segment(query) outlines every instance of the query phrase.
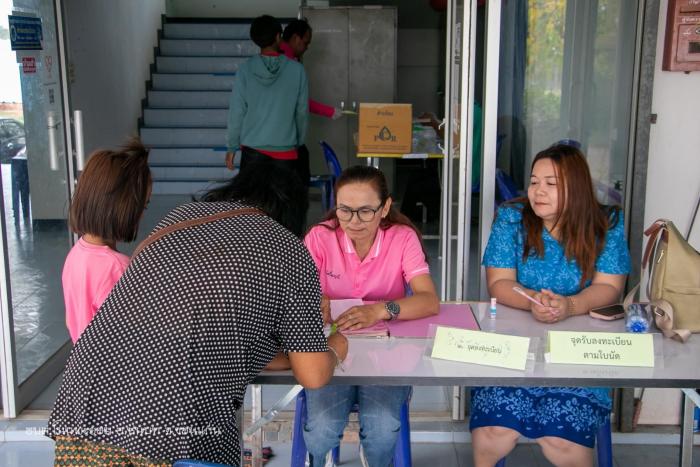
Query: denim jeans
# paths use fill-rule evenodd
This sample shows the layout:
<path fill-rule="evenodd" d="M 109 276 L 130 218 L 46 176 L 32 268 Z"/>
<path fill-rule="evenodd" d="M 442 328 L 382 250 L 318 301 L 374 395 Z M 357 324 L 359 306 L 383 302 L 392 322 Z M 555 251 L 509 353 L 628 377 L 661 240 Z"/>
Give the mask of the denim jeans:
<path fill-rule="evenodd" d="M 411 391 L 411 386 L 351 386 L 329 385 L 315 390 L 306 390 L 307 408 L 307 421 L 304 427 L 304 440 L 312 460 L 312 467 L 322 466 L 327 452 L 339 445 L 351 409 L 354 404 L 359 405 L 360 438 L 369 467 L 387 467 L 392 459 L 400 427 L 400 415 L 401 407 Z"/>

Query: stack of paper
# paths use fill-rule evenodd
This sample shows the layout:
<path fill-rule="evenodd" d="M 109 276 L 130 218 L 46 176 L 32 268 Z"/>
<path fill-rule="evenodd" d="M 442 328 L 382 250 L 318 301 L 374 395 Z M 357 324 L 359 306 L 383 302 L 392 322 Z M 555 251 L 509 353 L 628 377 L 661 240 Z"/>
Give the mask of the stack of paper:
<path fill-rule="evenodd" d="M 350 335 L 370 337 L 388 337 L 389 331 L 385 321 L 379 321 L 371 327 L 347 331 L 341 331 L 346 335 Z M 350 308 L 354 306 L 360 306 L 365 303 L 361 299 L 343 299 L 339 300 L 331 300 L 331 318 L 334 321 L 342 314 Z"/>
<path fill-rule="evenodd" d="M 422 338 L 429 337 L 430 327 L 440 325 L 473 330 L 478 330 L 479 326 L 468 303 L 461 304 L 440 304 L 440 314 L 434 316 L 413 320 L 379 321 L 371 327 L 350 331 L 344 331 L 342 334 L 373 337 L 391 336 L 396 337 L 411 337 Z M 331 317 L 334 321 L 351 307 L 358 306 L 365 304 L 361 299 L 343 299 L 339 300 L 331 300 Z"/>

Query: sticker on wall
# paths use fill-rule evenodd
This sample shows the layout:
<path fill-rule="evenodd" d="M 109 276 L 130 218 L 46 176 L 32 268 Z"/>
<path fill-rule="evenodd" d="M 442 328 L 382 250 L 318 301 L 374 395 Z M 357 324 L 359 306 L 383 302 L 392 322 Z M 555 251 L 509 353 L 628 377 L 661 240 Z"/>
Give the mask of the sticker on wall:
<path fill-rule="evenodd" d="M 23 73 L 27 74 L 30 73 L 36 73 L 36 62 L 35 57 L 23 57 L 21 58 L 22 64 L 22 69 Z"/>
<path fill-rule="evenodd" d="M 11 49 L 15 51 L 20 50 L 42 50 L 41 40 L 43 40 L 42 23 L 40 18 L 14 15 L 9 15 L 8 18 L 11 45 Z"/>
<path fill-rule="evenodd" d="M 48 75 L 50 76 L 52 71 L 52 63 L 53 59 L 52 55 L 45 55 L 44 58 L 44 67 Z"/>

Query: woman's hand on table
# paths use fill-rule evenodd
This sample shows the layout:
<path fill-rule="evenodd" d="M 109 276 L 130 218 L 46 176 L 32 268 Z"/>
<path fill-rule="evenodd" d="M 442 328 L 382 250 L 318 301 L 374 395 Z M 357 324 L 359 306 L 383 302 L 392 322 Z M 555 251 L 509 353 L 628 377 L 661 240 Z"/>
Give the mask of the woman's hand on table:
<path fill-rule="evenodd" d="M 335 321 L 339 331 L 354 330 L 360 329 L 372 326 L 381 320 L 386 319 L 387 313 L 383 302 L 378 303 L 351 307 L 338 317 Z"/>
<path fill-rule="evenodd" d="M 534 303 L 531 303 L 531 311 L 534 317 L 539 321 L 547 323 L 552 323 L 561 321 L 565 319 L 569 316 L 568 311 L 568 302 L 565 296 L 553 293 L 552 291 L 546 289 L 542 289 L 541 292 L 535 294 L 533 298 L 540 302 L 545 306 L 540 306 Z"/>

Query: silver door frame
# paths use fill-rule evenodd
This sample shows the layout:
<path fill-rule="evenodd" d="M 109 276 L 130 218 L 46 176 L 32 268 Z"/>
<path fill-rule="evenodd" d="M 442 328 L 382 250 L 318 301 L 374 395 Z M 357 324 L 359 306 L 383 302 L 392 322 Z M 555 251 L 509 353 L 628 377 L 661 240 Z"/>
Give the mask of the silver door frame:
<path fill-rule="evenodd" d="M 454 130 L 456 110 L 452 107 L 455 53 L 454 42 L 456 32 L 452 28 L 457 2 L 453 0 L 448 3 L 447 17 L 446 52 L 445 108 L 443 163 L 442 175 L 443 187 L 441 202 L 440 251 L 442 258 L 440 295 L 442 300 L 486 299 L 485 284 L 481 272 L 472 272 L 480 275 L 480 297 L 468 297 L 467 285 L 469 270 L 471 231 L 470 227 L 471 209 L 473 142 L 473 110 L 475 94 L 476 1 L 466 1 L 461 24 L 463 29 L 461 45 L 460 92 L 460 137 L 458 154 L 454 146 L 452 135 Z M 482 162 L 478 256 L 484 250 L 493 219 L 493 208 L 495 200 L 496 146 L 497 136 L 498 98 L 498 79 L 487 79 L 484 87 L 482 152 L 484 156 Z M 485 75 L 497 77 L 499 72 L 500 27 L 501 9 L 500 2 L 487 2 L 486 54 L 485 59 Z M 452 207 L 453 176 L 458 169 L 457 190 L 457 246 L 452 245 L 453 218 Z M 451 286 L 453 270 L 456 278 L 454 292 Z M 453 269 L 452 258 L 454 253 L 456 263 Z M 456 169 L 454 163 L 455 157 L 458 164 Z"/>
<path fill-rule="evenodd" d="M 480 259 L 486 247 L 494 217 L 497 152 L 497 128 L 499 93 L 499 85 L 498 80 L 499 70 L 501 23 L 501 2 L 487 2 L 485 67 L 484 76 L 484 87 L 482 149 L 483 159 L 481 171 L 480 221 L 479 247 L 478 252 Z M 479 267 L 479 284 L 480 296 L 472 298 L 484 300 L 488 299 L 488 294 L 484 268 Z"/>

